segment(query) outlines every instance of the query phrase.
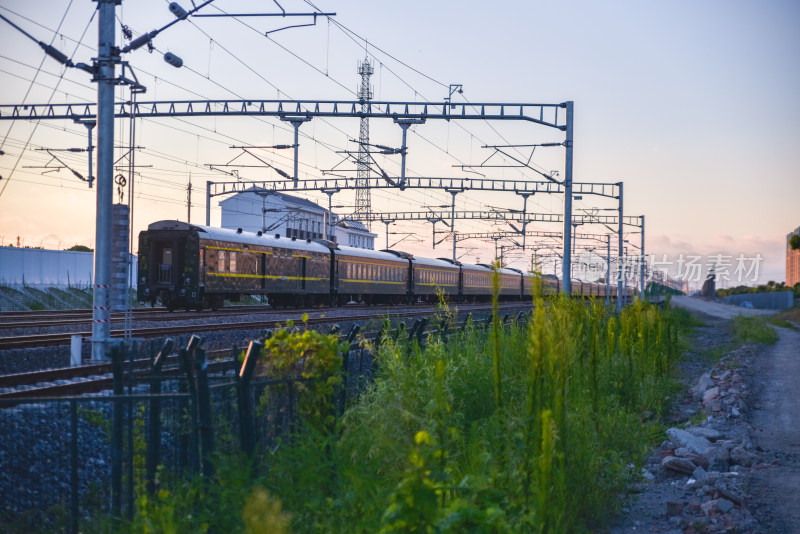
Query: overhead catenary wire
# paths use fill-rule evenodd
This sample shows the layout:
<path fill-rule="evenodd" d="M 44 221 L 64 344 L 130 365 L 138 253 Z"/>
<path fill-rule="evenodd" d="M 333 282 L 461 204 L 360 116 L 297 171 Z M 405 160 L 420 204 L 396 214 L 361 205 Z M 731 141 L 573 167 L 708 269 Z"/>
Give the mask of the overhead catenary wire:
<path fill-rule="evenodd" d="M 34 124 L 25 146 L 21 151 L 14 164 L 8 176 L 3 182 L 2 187 L 0 187 L 0 198 L 7 188 L 25 152 L 27 145 L 33 137 L 41 120 L 37 120 Z M 73 0 L 70 0 L 51 41 L 50 46 L 54 43 L 58 33 L 72 6 Z M 65 66 L 47 102 L 49 104 L 56 93 L 57 88 L 60 84 L 67 69 Z M 82 41 L 94 17 L 96 12 L 93 12 L 79 40 Z M 33 86 L 33 83 L 38 76 L 38 69 L 23 99 L 23 103 L 27 98 Z M 5 138 L 9 135 L 13 127 L 14 123 L 13 121 L 7 130 Z M 43 66 L 46 56 L 44 56 L 40 64 L 39 69 Z M 73 51 L 72 56 L 78 51 L 78 45 Z M 0 143 L 0 150 L 4 146 L 5 140 Z"/>
<path fill-rule="evenodd" d="M 355 92 L 334 78 L 324 73 L 318 68 L 277 42 L 273 39 L 268 39 L 272 42 L 288 52 L 293 56 L 300 60 L 305 64 L 309 66 L 317 72 L 324 75 L 329 79 L 350 93 L 355 95 Z M 464 162 L 453 155 L 436 143 L 412 129 L 412 133 L 436 148 L 444 154 L 463 164 Z M 243 21 L 233 16 L 231 17 L 238 22 L 253 31 L 261 35 L 260 31 Z M 223 14 L 228 14 L 217 6 L 212 6 Z M 420 175 L 407 167 L 407 173 Z M 470 200 L 473 205 L 479 205 L 478 202 Z M 241 59 L 231 54 L 236 59 L 241 62 Z M 410 84 L 406 83 L 409 88 L 413 88 Z M 441 198 L 446 199 L 442 194 Z M 333 127 L 339 131 L 342 131 L 335 127 Z M 395 59 L 394 56 L 389 56 Z M 465 201 L 460 199 L 463 203 Z M 328 123 L 328 121 L 322 121 Z M 284 92 L 283 94 L 288 94 Z"/>
<path fill-rule="evenodd" d="M 316 147 L 318 143 L 323 146 L 329 150 L 335 146 L 335 145 L 328 143 L 327 144 L 323 142 L 324 138 L 320 138 L 316 135 L 312 135 L 314 136 L 309 137 L 315 144 Z M 420 135 L 417 133 L 420 138 L 434 146 L 445 154 L 449 153 L 448 152 L 447 148 L 443 148 L 435 143 L 432 139 L 428 139 L 427 136 Z M 195 124 L 190 121 L 186 121 L 182 121 L 189 127 L 189 130 L 195 130 L 195 133 L 199 128 L 203 128 L 202 126 Z M 185 86 L 180 86 L 162 78 L 159 79 L 181 88 L 182 90 L 186 90 L 199 95 L 199 94 L 195 92 L 190 90 Z M 215 129 L 214 130 L 205 128 L 203 129 L 213 133 L 214 137 L 223 136 L 225 135 L 221 132 Z M 464 196 L 460 196 L 457 200 L 457 204 L 461 204 L 469 199 Z M 208 72 L 204 77 L 202 73 L 196 73 L 197 75 L 209 80 L 213 83 L 217 80 L 211 80 Z M 406 66 L 409 66 L 388 53 L 386 57 L 390 57 L 393 59 Z M 304 163 L 302 164 L 306 166 L 311 169 L 317 169 L 320 168 L 316 165 L 309 165 Z M 446 88 L 446 85 L 439 81 L 426 76 L 428 78 Z M 451 153 L 450 156 L 454 158 L 457 161 L 461 161 L 456 154 Z M 292 55 L 307 64 L 307 62 L 292 52 L 291 51 Z M 195 135 L 191 132 L 183 129 L 178 129 L 178 131 L 183 131 L 191 135 Z M 174 126 L 169 126 L 163 123 L 157 123 L 161 126 L 170 128 Z M 215 46 L 218 42 L 217 40 L 209 36 L 210 41 L 215 42 Z M 416 69 L 411 68 L 412 70 L 422 75 L 422 73 Z M 273 155 L 278 158 L 283 158 L 283 156 L 279 154 Z M 384 53 L 384 51 L 378 47 L 373 48 Z M 266 82 L 264 83 L 269 83 L 263 76 L 259 76 Z M 259 73 L 253 69 L 251 69 L 255 74 L 259 75 Z M 195 165 L 195 167 L 200 168 L 206 168 L 199 165 Z M 142 120 L 152 121 L 154 119 L 139 119 Z M 158 157 L 156 154 L 152 153 L 151 156 L 154 157 Z M 277 89 L 274 85 L 270 85 L 280 92 L 280 89 Z M 213 141 L 221 143 L 218 138 Z M 392 70 L 388 67 L 386 67 L 388 72 Z M 275 42 L 274 38 L 269 40 L 272 42 Z M 390 159 L 391 164 L 396 163 Z M 469 200 L 472 204 L 475 202 L 470 199 Z M 325 75 L 324 71 L 319 73 Z M 168 172 L 165 168 L 163 172 Z M 338 81 L 334 80 L 335 83 L 339 83 Z M 382 67 L 383 69 L 383 62 L 381 62 Z M 228 88 L 224 88 L 225 90 L 229 90 Z M 196 25 L 192 24 L 193 26 L 197 27 Z M 203 139 L 208 138 L 204 136 Z M 350 32 L 349 28 L 346 29 Z M 222 87 L 221 85 L 218 86 Z M 330 25 L 330 19 L 329 22 Z"/>

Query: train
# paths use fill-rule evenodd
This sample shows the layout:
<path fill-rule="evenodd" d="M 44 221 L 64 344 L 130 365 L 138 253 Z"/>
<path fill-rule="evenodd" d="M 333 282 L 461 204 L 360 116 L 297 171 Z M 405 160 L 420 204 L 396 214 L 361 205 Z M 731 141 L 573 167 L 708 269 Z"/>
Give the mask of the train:
<path fill-rule="evenodd" d="M 492 294 L 492 266 L 484 264 L 468 264 L 446 258 L 426 258 L 395 250 L 371 250 L 351 247 L 320 239 L 302 239 L 234 229 L 219 228 L 169 220 L 153 222 L 139 235 L 137 296 L 140 302 L 161 303 L 170 311 L 180 308 L 188 310 L 220 309 L 226 300 L 237 302 L 245 295 L 263 295 L 272 307 L 340 306 L 353 302 L 368 304 L 395 304 L 436 301 L 442 293 L 449 301 L 462 302 L 489 300 Z M 518 300 L 531 297 L 533 290 L 533 278 L 520 270 L 504 267 L 499 269 L 500 286 L 498 296 L 502 300 Z M 577 296 L 606 297 L 606 284 L 572 281 L 571 294 Z M 542 276 L 543 294 L 557 294 L 561 289 L 561 281 L 553 276 Z M 610 287 L 610 296 L 616 298 L 616 287 Z"/>

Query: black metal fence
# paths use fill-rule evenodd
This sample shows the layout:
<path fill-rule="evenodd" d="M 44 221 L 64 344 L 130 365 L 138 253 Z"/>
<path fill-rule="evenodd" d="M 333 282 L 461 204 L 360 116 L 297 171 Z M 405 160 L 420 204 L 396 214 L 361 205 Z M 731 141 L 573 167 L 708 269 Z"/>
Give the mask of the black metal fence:
<path fill-rule="evenodd" d="M 173 343 L 169 339 L 152 357 L 149 372 L 142 376 L 127 368 L 125 346 L 113 349 L 114 391 L 83 397 L 0 400 L 0 478 L 0 532 L 68 532 L 113 531 L 113 525 L 98 524 L 98 518 L 132 518 L 137 496 L 150 494 L 198 474 L 213 475 L 215 453 L 242 453 L 264 462 L 266 452 L 297 425 L 298 383 L 307 379 L 296 377 L 269 379 L 256 375 L 262 342 L 251 342 L 241 361 L 232 358 L 222 369 L 209 362 L 197 336 L 190 339 L 186 347 L 173 352 Z M 356 324 L 345 337 L 350 349 L 342 354 L 342 380 L 334 402 L 337 415 L 372 380 L 377 366 L 367 344 L 355 342 L 360 327 Z M 427 319 L 420 319 L 407 329 L 403 323 L 389 335 L 422 344 L 431 330 L 426 331 Z M 385 332 L 378 330 L 372 340 L 376 346 Z M 481 321 L 474 324 L 483 328 L 489 324 Z M 439 335 L 448 333 L 437 324 Z"/>
<path fill-rule="evenodd" d="M 72 532 L 114 529 L 96 522 L 98 517 L 133 517 L 136 496 L 151 493 L 197 474 L 212 475 L 214 452 L 246 454 L 257 458 L 297 424 L 298 383 L 307 379 L 296 377 L 269 379 L 256 375 L 262 343 L 251 342 L 241 364 L 233 359 L 212 373 L 198 339 L 194 337 L 172 357 L 173 343 L 169 339 L 153 358 L 148 374 L 136 376 L 125 370 L 125 347 L 113 349 L 114 391 L 93 396 L 0 400 L 0 532 Z M 351 349 L 343 355 L 342 386 L 336 397 L 336 411 L 340 414 L 345 404 L 373 375 L 373 359 L 368 350 L 351 343 Z M 355 340 L 356 326 L 346 339 Z"/>

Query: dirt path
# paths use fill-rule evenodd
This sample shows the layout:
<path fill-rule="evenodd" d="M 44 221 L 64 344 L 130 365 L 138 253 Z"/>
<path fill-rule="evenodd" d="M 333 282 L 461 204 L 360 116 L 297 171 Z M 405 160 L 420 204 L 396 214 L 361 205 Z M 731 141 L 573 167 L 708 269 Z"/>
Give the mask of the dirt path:
<path fill-rule="evenodd" d="M 778 534 L 800 534 L 800 331 L 776 327 L 780 340 L 772 346 L 745 345 L 726 353 L 716 366 L 701 356 L 703 352 L 716 346 L 733 346 L 733 336 L 730 319 L 738 315 L 765 315 L 773 312 L 742 308 L 691 297 L 672 298 L 672 304 L 700 315 L 706 325 L 695 329 L 687 359 L 681 365 L 686 385 L 693 389 L 676 405 L 672 423 L 681 429 L 696 424 L 702 414 L 701 430 L 718 432 L 722 437 L 713 440 L 712 448 L 724 447 L 729 451 L 729 460 L 721 465 L 712 463 L 700 474 L 706 481 L 695 480 L 697 470 L 692 475 L 677 473 L 663 467 L 664 455 L 687 456 L 678 453 L 677 444 L 667 441 L 655 450 L 645 466 L 645 474 L 649 481 L 636 485 L 634 493 L 623 501 L 623 515 L 609 532 L 615 534 L 650 532 L 686 533 L 743 532 Z M 699 402 L 696 390 L 703 381 L 701 373 L 711 377 Z M 723 404 L 714 408 L 710 386 L 719 391 Z"/>
<path fill-rule="evenodd" d="M 754 363 L 755 372 L 758 382 L 755 387 L 756 399 L 750 419 L 754 444 L 765 452 L 765 468 L 753 470 L 753 494 L 757 503 L 766 511 L 760 514 L 763 524 L 773 520 L 774 532 L 800 533 L 800 332 L 786 329 L 778 329 L 781 339 L 773 346 L 765 350 Z"/>
<path fill-rule="evenodd" d="M 723 319 L 731 319 L 737 315 L 744 315 L 748 316 L 757 315 L 769 315 L 775 313 L 774 311 L 757 309 L 749 309 L 694 297 L 684 296 L 674 296 L 671 300 L 671 305 L 684 308 L 691 312 L 704 314 Z"/>

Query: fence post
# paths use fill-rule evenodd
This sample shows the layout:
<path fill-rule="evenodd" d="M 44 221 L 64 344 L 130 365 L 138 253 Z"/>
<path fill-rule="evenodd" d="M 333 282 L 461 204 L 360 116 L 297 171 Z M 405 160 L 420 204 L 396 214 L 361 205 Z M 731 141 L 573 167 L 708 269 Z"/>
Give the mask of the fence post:
<path fill-rule="evenodd" d="M 151 363 L 150 370 L 151 375 L 150 390 L 151 395 L 149 420 L 146 474 L 148 492 L 152 495 L 155 491 L 155 472 L 160 461 L 161 443 L 161 400 L 159 396 L 161 392 L 161 380 L 160 373 L 163 365 L 174 345 L 173 339 L 167 338 L 162 347 Z"/>
<path fill-rule="evenodd" d="M 196 336 L 192 336 L 189 341 L 186 348 L 178 351 L 178 355 L 180 360 L 180 371 L 186 378 L 185 382 L 181 381 L 179 387 L 180 393 L 188 393 L 189 397 L 188 402 L 181 400 L 181 413 L 186 413 L 190 421 L 190 429 L 188 443 L 187 442 L 186 433 L 182 433 L 181 440 L 182 457 L 186 459 L 191 471 L 197 470 L 198 464 L 198 444 L 197 425 L 198 427 L 196 404 L 197 394 L 190 356 L 194 351 L 201 340 Z"/>
<path fill-rule="evenodd" d="M 421 349 L 423 346 L 424 340 L 423 338 L 425 330 L 429 321 L 428 317 L 423 317 L 419 322 L 416 334 L 418 343 Z"/>
<path fill-rule="evenodd" d="M 70 484 L 71 488 L 70 503 L 70 532 L 73 534 L 78 534 L 79 501 L 78 458 L 78 426 L 77 401 L 73 397 L 70 401 L 71 433 L 70 468 Z"/>
<path fill-rule="evenodd" d="M 243 362 L 237 377 L 238 408 L 239 414 L 240 436 L 242 451 L 249 457 L 253 457 L 255 450 L 255 435 L 254 402 L 252 395 L 252 378 L 256 365 L 262 354 L 263 344 L 257 341 L 251 341 L 249 345 Z"/>
<path fill-rule="evenodd" d="M 195 350 L 195 362 L 197 386 L 198 393 L 197 398 L 202 458 L 202 468 L 204 477 L 211 477 L 214 473 L 214 469 L 212 458 L 214 451 L 214 443 L 213 418 L 208 375 L 206 351 L 199 348 Z"/>
<path fill-rule="evenodd" d="M 421 319 L 415 319 L 414 323 L 408 333 L 407 339 L 410 343 L 414 338 L 421 323 Z"/>
<path fill-rule="evenodd" d="M 124 415 L 121 397 L 123 393 L 123 358 L 120 343 L 113 343 L 110 349 L 112 363 L 114 400 L 112 406 L 111 466 L 111 479 L 112 501 L 111 511 L 113 516 L 121 517 L 122 490 L 123 420 Z"/>
<path fill-rule="evenodd" d="M 338 414 L 340 415 L 344 412 L 344 408 L 347 396 L 347 386 L 349 374 L 349 355 L 352 345 L 352 344 L 361 328 L 361 324 L 354 323 L 351 327 L 345 339 L 347 346 L 345 350 L 342 354 L 342 365 L 341 374 L 342 382 L 338 402 Z"/>
<path fill-rule="evenodd" d="M 470 323 L 472 318 L 472 314 L 470 311 L 466 316 L 462 325 L 461 331 L 462 335 L 465 334 L 469 323 Z"/>

